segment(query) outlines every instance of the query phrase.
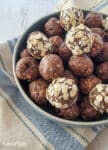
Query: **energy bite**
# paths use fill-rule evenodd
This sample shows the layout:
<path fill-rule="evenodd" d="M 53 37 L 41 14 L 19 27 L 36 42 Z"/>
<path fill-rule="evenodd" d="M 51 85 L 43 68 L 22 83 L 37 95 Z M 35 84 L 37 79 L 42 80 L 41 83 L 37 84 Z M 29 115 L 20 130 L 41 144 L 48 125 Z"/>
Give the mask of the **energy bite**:
<path fill-rule="evenodd" d="M 95 75 L 91 75 L 85 78 L 81 78 L 79 81 L 79 88 L 81 92 L 85 94 L 89 94 L 90 91 L 99 83 L 101 83 L 101 80 L 97 77 Z"/>
<path fill-rule="evenodd" d="M 108 113 L 108 85 L 106 84 L 99 84 L 95 86 L 92 90 L 89 95 L 89 99 L 90 103 L 94 108 L 96 110 L 101 113 L 105 113 L 104 112 Z"/>
<path fill-rule="evenodd" d="M 23 51 L 21 51 L 20 56 L 20 58 L 26 57 L 30 57 L 30 55 L 27 50 L 28 49 L 23 49 Z"/>
<path fill-rule="evenodd" d="M 108 61 L 106 61 L 104 62 L 97 67 L 97 73 L 98 77 L 104 81 L 108 80 Z"/>
<path fill-rule="evenodd" d="M 89 53 L 91 50 L 94 38 L 91 30 L 86 26 L 82 24 L 79 24 L 81 25 L 72 28 L 67 32 L 66 39 L 65 39 L 67 47 L 70 49 L 73 55 L 80 55 L 85 53 Z"/>
<path fill-rule="evenodd" d="M 79 115 L 79 108 L 77 104 L 73 104 L 71 107 L 63 109 L 60 109 L 58 113 L 57 114 L 58 116 L 68 120 L 75 120 Z"/>
<path fill-rule="evenodd" d="M 60 46 L 59 51 L 59 55 L 64 61 L 68 61 L 70 57 L 72 54 L 71 52 L 67 46 L 65 42 L 63 42 Z"/>
<path fill-rule="evenodd" d="M 26 80 L 30 81 L 36 79 L 39 75 L 38 64 L 36 60 L 35 60 L 31 57 L 24 57 L 22 58 L 17 62 L 16 67 L 16 73 L 17 77 L 21 80 Z"/>
<path fill-rule="evenodd" d="M 46 89 L 48 86 L 48 84 L 44 79 L 40 78 L 39 79 L 32 81 L 29 85 L 29 93 L 34 102 L 39 105 L 43 105 L 47 103 L 48 101 L 46 99 Z"/>
<path fill-rule="evenodd" d="M 104 42 L 103 47 L 103 49 L 100 54 L 97 55 L 96 60 L 96 61 L 100 63 L 101 62 L 108 61 L 108 42 Z"/>
<path fill-rule="evenodd" d="M 74 56 L 74 55 L 70 57 L 68 64 L 70 69 L 75 75 L 80 77 L 84 77 L 88 76 L 92 74 L 94 70 L 94 65 L 92 61 L 88 56 L 84 54 L 85 55 Z"/>
<path fill-rule="evenodd" d="M 51 44 L 48 39 L 44 34 L 39 31 L 37 31 L 30 33 L 30 34 L 27 40 L 27 47 L 29 54 L 35 58 L 36 59 L 41 59 L 43 57 L 47 54 L 51 53 Z"/>
<path fill-rule="evenodd" d="M 58 78 L 54 80 L 53 80 L 51 84 L 49 86 L 46 92 L 46 97 L 51 104 L 56 108 L 58 108 L 63 109 L 68 108 L 74 104 L 75 102 L 76 104 L 78 93 L 78 88 L 74 81 L 75 80 L 64 78 Z"/>
<path fill-rule="evenodd" d="M 64 71 L 63 63 L 61 58 L 57 55 L 53 54 L 48 54 L 50 55 L 45 55 L 47 56 L 43 57 L 40 63 L 39 68 L 40 73 L 45 80 L 51 81 L 56 78 L 61 77 Z"/>
<path fill-rule="evenodd" d="M 51 43 L 52 47 L 51 48 L 51 52 L 57 54 L 59 53 L 59 48 L 63 42 L 63 39 L 59 36 L 53 36 L 49 38 L 49 40 Z"/>
<path fill-rule="evenodd" d="M 67 31 L 70 29 L 72 28 L 70 27 L 74 27 L 84 22 L 84 16 L 83 12 L 79 9 L 72 7 L 73 8 L 64 9 L 61 11 L 60 16 L 60 23 L 63 28 Z"/>
<path fill-rule="evenodd" d="M 86 15 L 85 19 L 85 23 L 88 27 L 92 28 L 93 27 L 102 27 L 102 25 L 103 15 L 95 12 L 90 12 Z"/>
<path fill-rule="evenodd" d="M 68 70 L 64 70 L 63 74 L 62 78 L 63 77 L 74 80 L 77 85 L 78 81 L 74 74 L 71 74 L 73 73 Z"/>
<path fill-rule="evenodd" d="M 79 107 L 80 109 L 80 113 L 81 117 L 85 120 L 97 120 L 95 119 L 99 118 L 100 114 L 99 112 L 95 110 L 93 106 L 90 104 L 89 99 L 86 95 L 84 98 L 83 96 L 83 99 Z"/>
<path fill-rule="evenodd" d="M 97 33 L 98 34 L 103 38 L 105 33 L 103 29 L 101 28 L 91 28 L 91 30 L 93 33 Z"/>
<path fill-rule="evenodd" d="M 62 35 L 63 31 L 64 31 L 60 24 L 59 20 L 53 17 L 51 18 L 45 23 L 44 27 L 44 31 L 48 37 L 59 35 L 59 36 Z"/>
<path fill-rule="evenodd" d="M 90 55 L 93 59 L 95 57 L 102 52 L 103 48 L 103 43 L 104 45 L 102 37 L 98 34 L 97 33 L 93 33 L 94 37 L 94 40 L 93 45 L 90 52 Z"/>

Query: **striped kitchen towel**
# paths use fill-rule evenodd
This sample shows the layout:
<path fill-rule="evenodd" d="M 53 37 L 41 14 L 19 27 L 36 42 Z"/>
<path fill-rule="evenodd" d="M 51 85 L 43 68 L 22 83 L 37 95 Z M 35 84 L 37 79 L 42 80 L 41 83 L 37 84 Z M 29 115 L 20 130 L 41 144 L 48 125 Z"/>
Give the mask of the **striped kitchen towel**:
<path fill-rule="evenodd" d="M 17 41 L 17 38 L 16 38 L 12 40 L 9 40 L 5 43 L 0 45 L 0 150 L 84 150 L 88 145 L 103 128 L 105 128 L 104 126 L 100 126 L 89 128 L 71 127 L 61 126 L 55 123 L 50 121 L 34 110 L 21 95 L 19 91 L 16 86 L 13 76 L 12 69 L 12 55 L 14 48 L 15 45 Z M 64 6 L 68 7 L 68 5 L 73 5 L 72 0 L 62 0 L 59 4 L 59 10 L 63 8 L 64 8 Z M 96 9 L 102 8 L 105 6 L 106 9 L 106 1 L 98 1 L 101 7 L 97 6 L 96 7 Z M 89 1 L 87 0 L 78 0 L 81 1 Z"/>

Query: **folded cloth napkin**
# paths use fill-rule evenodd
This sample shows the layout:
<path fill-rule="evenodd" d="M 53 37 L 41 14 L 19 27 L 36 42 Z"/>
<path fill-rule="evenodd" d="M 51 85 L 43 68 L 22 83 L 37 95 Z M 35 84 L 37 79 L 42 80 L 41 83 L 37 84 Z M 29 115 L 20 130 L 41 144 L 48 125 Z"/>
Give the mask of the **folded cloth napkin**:
<path fill-rule="evenodd" d="M 0 45 L 0 150 L 83 150 L 94 138 L 105 126 L 98 126 L 90 128 L 70 127 L 62 126 L 50 121 L 34 110 L 26 101 L 21 95 L 19 91 L 16 86 L 13 76 L 12 69 L 12 55 L 14 48 L 15 45 L 17 41 L 17 38 L 16 38 L 12 40 L 9 40 L 5 43 Z M 61 0 L 58 6 L 59 10 L 63 8 L 65 8 L 71 5 L 75 6 L 77 6 L 73 4 L 74 0 Z M 99 0 L 101 1 L 98 1 L 100 5 L 101 6 L 97 8 L 102 8 L 102 10 L 104 6 L 106 9 L 106 4 L 108 4 L 108 2 Z M 88 1 L 89 0 L 82 0 L 84 1 Z"/>

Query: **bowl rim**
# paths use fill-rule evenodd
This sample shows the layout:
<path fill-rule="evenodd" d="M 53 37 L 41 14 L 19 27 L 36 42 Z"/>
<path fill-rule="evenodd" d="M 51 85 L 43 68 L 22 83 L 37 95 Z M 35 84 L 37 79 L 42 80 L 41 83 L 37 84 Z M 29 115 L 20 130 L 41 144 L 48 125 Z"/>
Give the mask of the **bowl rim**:
<path fill-rule="evenodd" d="M 68 120 L 61 118 L 60 118 L 49 113 L 42 109 L 32 101 L 30 97 L 26 94 L 21 85 L 16 75 L 15 71 L 16 63 L 16 59 L 17 55 L 18 47 L 20 44 L 22 40 L 27 33 L 28 31 L 29 33 L 30 28 L 40 21 L 45 18 L 53 15 L 56 15 L 60 12 L 55 12 L 53 13 L 52 13 L 40 18 L 30 25 L 20 37 L 17 42 L 14 49 L 12 61 L 12 65 L 14 78 L 17 86 L 20 92 L 26 101 L 38 112 L 44 116 L 48 119 L 53 121 L 59 124 L 63 124 L 69 126 L 77 126 L 86 127 L 90 126 L 88 127 L 99 125 L 108 124 L 108 119 L 104 120 L 92 121 L 84 121 L 86 122 L 80 121 L 76 121 Z M 91 11 L 82 10 L 86 12 L 90 12 Z"/>

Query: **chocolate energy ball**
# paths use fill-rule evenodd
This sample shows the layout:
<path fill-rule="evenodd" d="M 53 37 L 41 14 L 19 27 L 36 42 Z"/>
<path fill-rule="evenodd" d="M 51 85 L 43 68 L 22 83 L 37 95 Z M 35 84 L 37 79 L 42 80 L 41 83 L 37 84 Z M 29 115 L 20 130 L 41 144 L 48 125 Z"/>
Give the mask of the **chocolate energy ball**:
<path fill-rule="evenodd" d="M 79 115 L 79 108 L 77 104 L 73 104 L 71 107 L 64 109 L 60 109 L 57 115 L 65 119 L 70 120 L 75 120 Z"/>
<path fill-rule="evenodd" d="M 99 34 L 95 33 L 93 33 L 94 37 L 94 40 L 92 48 L 90 52 L 90 55 L 93 59 L 95 57 L 102 52 L 104 43 L 103 44 L 103 39 L 102 38 Z"/>
<path fill-rule="evenodd" d="M 104 35 L 105 34 L 103 29 L 101 28 L 91 28 L 92 32 L 95 33 L 99 34 L 103 39 Z"/>
<path fill-rule="evenodd" d="M 102 27 L 102 25 L 103 15 L 95 12 L 91 12 L 87 14 L 85 18 L 85 23 L 88 27 L 92 28 L 93 27 Z"/>
<path fill-rule="evenodd" d="M 62 43 L 63 43 L 63 39 L 59 36 L 53 36 L 49 38 L 50 43 L 51 41 L 52 48 L 51 49 L 52 53 L 58 54 L 59 52 L 59 48 Z"/>
<path fill-rule="evenodd" d="M 78 81 L 74 74 L 73 74 L 68 70 L 64 70 L 63 74 L 62 78 L 63 77 L 74 80 L 77 85 Z"/>
<path fill-rule="evenodd" d="M 84 16 L 83 12 L 79 9 L 72 7 L 73 8 L 64 9 L 61 11 L 60 16 L 60 22 L 62 27 L 67 31 L 70 29 L 72 28 L 70 27 L 74 27 L 84 22 L 84 18 L 83 20 Z"/>
<path fill-rule="evenodd" d="M 59 35 L 59 36 L 62 35 L 63 31 L 64 31 L 60 24 L 59 20 L 53 17 L 51 18 L 46 22 L 44 26 L 44 30 L 47 36 L 49 37 Z"/>
<path fill-rule="evenodd" d="M 93 36 L 92 31 L 86 26 L 82 24 L 79 24 L 81 25 L 72 28 L 67 32 L 66 39 L 65 39 L 67 47 L 70 49 L 73 55 L 80 55 L 85 53 L 89 53 L 92 47 L 94 37 L 93 39 Z"/>
<path fill-rule="evenodd" d="M 23 49 L 20 54 L 20 58 L 26 57 L 30 57 L 30 55 L 27 50 L 28 49 Z"/>
<path fill-rule="evenodd" d="M 92 61 L 87 55 L 85 55 L 73 56 L 75 55 L 71 56 L 68 65 L 69 63 L 69 67 L 72 72 L 77 76 L 81 77 L 85 77 L 91 75 L 93 73 L 94 69 L 94 65 Z"/>
<path fill-rule="evenodd" d="M 104 42 L 103 46 L 103 50 L 101 52 L 96 58 L 97 61 L 100 62 L 108 61 L 108 42 Z"/>
<path fill-rule="evenodd" d="M 96 110 L 101 113 L 106 112 L 108 113 L 108 84 L 99 84 L 95 86 L 92 90 L 89 95 L 89 99 L 90 103 L 94 108 Z"/>
<path fill-rule="evenodd" d="M 93 106 L 90 104 L 89 99 L 86 95 L 84 98 L 83 96 L 83 99 L 81 103 L 79 109 L 80 107 L 80 113 L 81 117 L 85 120 L 97 120 L 95 119 L 99 118 L 100 114 L 99 112 L 95 110 Z"/>
<path fill-rule="evenodd" d="M 101 83 L 101 80 L 97 77 L 95 75 L 91 75 L 85 78 L 81 78 L 79 81 L 79 87 L 81 92 L 85 94 L 89 94 L 90 91 L 99 83 Z"/>
<path fill-rule="evenodd" d="M 106 31 L 107 29 L 108 31 L 108 17 L 106 17 L 106 18 L 102 20 L 102 25 Z"/>
<path fill-rule="evenodd" d="M 37 31 L 30 33 L 30 34 L 27 40 L 27 48 L 30 55 L 37 59 L 41 59 L 43 57 L 47 54 L 51 53 L 51 44 L 48 39 L 44 34 L 39 31 Z"/>
<path fill-rule="evenodd" d="M 16 66 L 16 73 L 17 77 L 21 80 L 26 80 L 30 81 L 35 79 L 39 76 L 38 65 L 37 61 L 35 60 L 31 57 L 25 57 L 21 58 L 17 63 Z"/>
<path fill-rule="evenodd" d="M 40 73 L 45 80 L 51 81 L 56 78 L 59 77 L 61 77 L 63 73 L 64 69 L 62 60 L 58 55 L 52 54 L 48 54 L 50 55 L 46 55 L 45 58 L 44 56 L 40 63 L 39 68 Z"/>
<path fill-rule="evenodd" d="M 78 93 L 78 88 L 74 81 L 72 79 L 62 78 L 58 78 L 54 80 L 53 80 L 51 84 L 49 86 L 46 92 L 46 97 L 51 104 L 56 108 L 58 108 L 63 109 L 68 108 L 74 104 L 75 102 L 76 104 Z"/>
<path fill-rule="evenodd" d="M 48 101 L 46 99 L 46 89 L 48 86 L 48 84 L 44 79 L 40 78 L 40 79 L 32 81 L 29 85 L 29 93 L 34 102 L 39 105 L 43 105 L 47 103 Z"/>
<path fill-rule="evenodd" d="M 69 60 L 69 59 L 72 54 L 68 47 L 67 46 L 65 42 L 63 42 L 60 47 L 59 50 L 59 56 L 65 61 Z"/>
<path fill-rule="evenodd" d="M 98 77 L 104 81 L 107 81 L 108 79 L 108 61 L 106 61 L 104 62 L 97 67 L 97 73 Z"/>

